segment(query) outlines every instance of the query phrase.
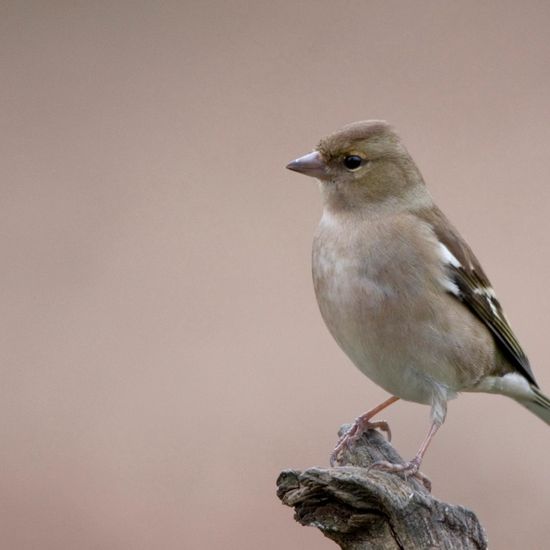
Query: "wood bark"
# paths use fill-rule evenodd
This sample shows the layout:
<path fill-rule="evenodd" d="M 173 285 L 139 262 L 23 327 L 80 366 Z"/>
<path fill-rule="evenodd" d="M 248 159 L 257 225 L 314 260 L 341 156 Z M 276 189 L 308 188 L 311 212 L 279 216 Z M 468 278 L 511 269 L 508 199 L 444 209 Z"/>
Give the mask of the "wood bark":
<path fill-rule="evenodd" d="M 277 482 L 277 494 L 283 503 L 294 508 L 296 521 L 304 525 L 317 527 L 326 536 L 334 541 L 344 550 L 437 549 L 487 549 L 487 540 L 485 532 L 474 513 L 463 507 L 442 502 L 432 496 L 420 481 L 411 477 L 405 479 L 402 475 L 375 470 L 367 471 L 367 467 L 377 460 L 387 460 L 394 463 L 403 463 L 402 459 L 379 432 L 370 429 L 355 445 L 353 449 L 344 451 L 342 458 L 342 466 L 331 468 L 310 468 L 304 471 L 286 470 L 279 475 Z"/>

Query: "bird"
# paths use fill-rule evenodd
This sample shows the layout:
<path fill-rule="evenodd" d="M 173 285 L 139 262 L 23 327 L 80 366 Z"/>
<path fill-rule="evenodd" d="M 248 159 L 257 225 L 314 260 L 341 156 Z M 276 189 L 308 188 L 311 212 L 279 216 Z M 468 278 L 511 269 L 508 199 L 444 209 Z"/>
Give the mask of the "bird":
<path fill-rule="evenodd" d="M 550 425 L 550 400 L 539 388 L 528 359 L 513 332 L 487 276 L 470 247 L 435 203 L 416 164 L 392 126 L 383 120 L 368 120 L 351 123 L 322 139 L 313 151 L 290 162 L 286 169 L 319 179 L 323 209 L 312 247 L 312 274 L 315 293 L 322 318 L 336 342 L 358 369 L 391 395 L 387 400 L 358 417 L 338 442 L 331 456 L 332 466 L 340 463 L 344 449 L 351 448 L 367 429 L 378 428 L 392 435 L 386 422 L 371 419 L 400 399 L 430 406 L 430 428 L 414 459 L 400 464 L 377 461 L 369 468 L 418 477 L 430 491 L 431 482 L 420 470 L 421 462 L 432 439 L 445 420 L 448 401 L 465 392 L 477 392 L 507 395 Z"/>

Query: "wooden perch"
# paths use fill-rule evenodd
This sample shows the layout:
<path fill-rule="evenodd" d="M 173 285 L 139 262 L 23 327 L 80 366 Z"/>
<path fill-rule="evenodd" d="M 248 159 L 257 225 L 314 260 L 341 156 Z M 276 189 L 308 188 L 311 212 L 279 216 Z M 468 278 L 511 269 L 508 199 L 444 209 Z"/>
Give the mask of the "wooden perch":
<path fill-rule="evenodd" d="M 444 503 L 431 496 L 422 483 L 414 478 L 406 479 L 398 474 L 373 470 L 367 473 L 366 467 L 378 460 L 386 460 L 396 463 L 403 463 L 402 459 L 379 432 L 370 429 L 356 444 L 352 451 L 344 451 L 342 460 L 343 466 L 334 468 L 311 468 L 304 471 L 286 470 L 281 473 L 277 481 L 277 494 L 283 503 L 294 508 L 296 521 L 304 525 L 314 526 L 320 529 L 324 535 L 333 540 L 344 550 L 434 549 L 487 549 L 487 539 L 484 530 L 474 513 L 460 506 Z M 342 426 L 340 433 L 349 427 Z"/>

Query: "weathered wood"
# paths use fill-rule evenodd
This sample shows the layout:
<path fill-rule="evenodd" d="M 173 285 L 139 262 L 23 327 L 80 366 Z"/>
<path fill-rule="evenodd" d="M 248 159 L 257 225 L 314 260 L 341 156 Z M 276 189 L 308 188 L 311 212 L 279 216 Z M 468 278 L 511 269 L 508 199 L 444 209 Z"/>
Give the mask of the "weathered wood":
<path fill-rule="evenodd" d="M 345 451 L 342 458 L 343 466 L 334 468 L 311 468 L 304 471 L 286 470 L 281 473 L 277 481 L 277 494 L 283 503 L 294 508 L 296 522 L 319 528 L 325 536 L 335 541 L 344 550 L 436 549 L 487 549 L 487 540 L 484 530 L 474 513 L 460 506 L 444 503 L 431 496 L 422 483 L 414 478 L 405 479 L 402 475 L 374 470 L 367 472 L 367 467 L 375 461 L 382 460 L 399 463 L 404 461 L 378 431 L 369 430 L 356 444 L 352 451 Z"/>

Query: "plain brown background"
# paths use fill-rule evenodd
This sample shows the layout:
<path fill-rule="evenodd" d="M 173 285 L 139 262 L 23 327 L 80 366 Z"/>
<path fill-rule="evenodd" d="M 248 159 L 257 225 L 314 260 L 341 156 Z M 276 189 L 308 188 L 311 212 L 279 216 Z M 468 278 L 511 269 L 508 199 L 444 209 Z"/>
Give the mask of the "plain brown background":
<path fill-rule="evenodd" d="M 311 0 L 287 2 L 4 2 L 0 3 L 1 108 L 1 269 L 0 545 L 8 549 L 334 549 L 315 529 L 299 527 L 275 496 L 275 480 L 281 468 L 326 465 L 338 426 L 387 397 L 350 364 L 321 323 L 310 282 L 310 242 L 322 206 L 314 181 L 283 170 L 289 160 L 310 150 L 320 137 L 355 119 L 382 118 L 394 123 L 417 160 L 438 203 L 456 223 L 484 263 L 543 388 L 550 390 L 549 338 L 550 294 L 550 5 L 543 1 L 515 2 L 439 1 L 404 2 Z M 447 422 L 428 453 L 422 470 L 432 478 L 435 496 L 473 508 L 488 530 L 492 548 L 546 548 L 550 537 L 550 428 L 509 399 L 468 394 L 451 403 Z M 388 412 L 398 450 L 412 457 L 428 427 L 428 408 L 400 402 Z"/>

